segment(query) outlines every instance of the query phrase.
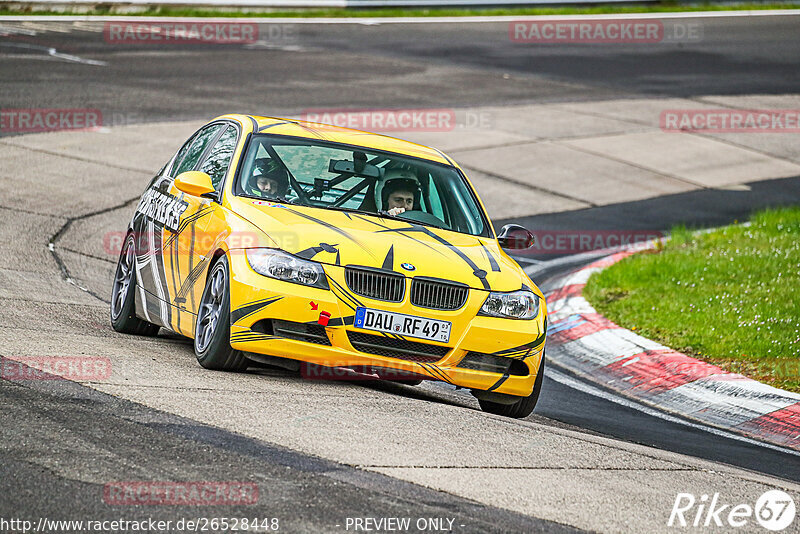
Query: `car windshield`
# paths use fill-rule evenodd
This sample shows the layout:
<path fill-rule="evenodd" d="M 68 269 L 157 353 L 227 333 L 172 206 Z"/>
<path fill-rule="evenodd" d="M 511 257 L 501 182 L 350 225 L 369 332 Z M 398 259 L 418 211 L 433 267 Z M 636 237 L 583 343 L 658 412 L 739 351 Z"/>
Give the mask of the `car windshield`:
<path fill-rule="evenodd" d="M 235 188 L 234 194 L 326 209 L 335 209 L 389 217 L 393 216 L 422 224 L 473 235 L 488 235 L 486 219 L 469 185 L 455 167 L 439 164 L 397 154 L 332 143 L 269 135 L 256 135 L 250 141 Z"/>

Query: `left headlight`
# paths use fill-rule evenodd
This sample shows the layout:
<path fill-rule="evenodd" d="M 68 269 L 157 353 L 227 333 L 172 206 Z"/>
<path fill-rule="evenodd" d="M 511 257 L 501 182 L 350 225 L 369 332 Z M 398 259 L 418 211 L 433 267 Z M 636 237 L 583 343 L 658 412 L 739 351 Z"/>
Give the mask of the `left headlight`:
<path fill-rule="evenodd" d="M 517 319 L 522 319 L 527 320 L 535 318 L 539 312 L 539 297 L 531 291 L 521 290 L 507 293 L 501 292 L 491 292 L 484 303 L 478 315 Z"/>
<path fill-rule="evenodd" d="M 283 251 L 277 249 L 259 248 L 246 249 L 246 257 L 252 269 L 261 275 L 275 279 L 323 289 L 330 289 L 323 269 L 319 263 L 299 258 Z"/>

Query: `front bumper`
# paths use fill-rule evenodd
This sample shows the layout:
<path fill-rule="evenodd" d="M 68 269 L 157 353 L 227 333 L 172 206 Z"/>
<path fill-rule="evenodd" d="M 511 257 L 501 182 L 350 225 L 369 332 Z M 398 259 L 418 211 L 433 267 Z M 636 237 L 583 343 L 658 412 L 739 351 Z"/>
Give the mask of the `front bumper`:
<path fill-rule="evenodd" d="M 544 350 L 546 325 L 546 306 L 542 299 L 538 318 L 525 321 L 476 316 L 487 295 L 486 291 L 470 290 L 466 304 L 459 310 L 443 311 L 420 308 L 410 304 L 407 290 L 404 301 L 397 303 L 374 300 L 353 294 L 344 281 L 344 267 L 324 265 L 331 289 L 324 290 L 276 280 L 259 275 L 250 268 L 242 250 L 231 252 L 231 347 L 242 351 L 294 359 L 328 368 L 374 368 L 386 371 L 380 375 L 409 374 L 422 378 L 444 381 L 461 387 L 519 396 L 531 394 Z M 361 306 L 452 322 L 450 341 L 445 344 L 409 338 L 395 358 L 392 349 L 362 351 L 354 347 L 354 338 L 367 339 L 362 335 L 374 335 L 376 343 L 387 343 L 387 338 L 378 333 L 353 326 L 354 309 Z M 469 352 L 472 360 L 486 356 L 488 360 L 513 363 L 508 372 L 492 372 L 459 366 Z M 272 327 L 287 324 L 280 321 L 287 321 L 296 326 L 308 325 L 313 335 L 286 337 L 281 329 Z M 421 348 L 427 354 L 415 358 L 416 348 Z"/>

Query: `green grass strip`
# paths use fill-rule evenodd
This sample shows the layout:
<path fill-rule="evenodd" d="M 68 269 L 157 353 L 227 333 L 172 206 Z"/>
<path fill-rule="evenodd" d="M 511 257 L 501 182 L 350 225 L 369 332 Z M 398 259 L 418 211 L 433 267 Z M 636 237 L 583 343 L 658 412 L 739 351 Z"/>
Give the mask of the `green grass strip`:
<path fill-rule="evenodd" d="M 616 323 L 676 350 L 782 389 L 800 392 L 800 208 L 785 208 L 759 212 L 752 217 L 750 226 L 733 225 L 708 233 L 694 233 L 682 227 L 673 229 L 671 238 L 661 250 L 638 253 L 591 277 L 584 294 L 598 311 Z"/>

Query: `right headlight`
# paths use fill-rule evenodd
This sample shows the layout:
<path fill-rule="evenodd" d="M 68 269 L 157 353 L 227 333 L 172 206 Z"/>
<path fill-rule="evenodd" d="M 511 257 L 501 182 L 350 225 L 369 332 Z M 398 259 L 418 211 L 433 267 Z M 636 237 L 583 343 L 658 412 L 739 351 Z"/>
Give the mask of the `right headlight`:
<path fill-rule="evenodd" d="M 481 308 L 479 315 L 516 319 L 530 320 L 536 317 L 539 312 L 539 297 L 531 291 L 525 290 L 519 290 L 512 292 L 491 292 Z"/>
<path fill-rule="evenodd" d="M 313 261 L 302 259 L 277 249 L 261 248 L 246 249 L 246 255 L 251 268 L 258 273 L 264 276 L 280 280 L 323 289 L 329 289 L 326 277 L 321 264 Z"/>

